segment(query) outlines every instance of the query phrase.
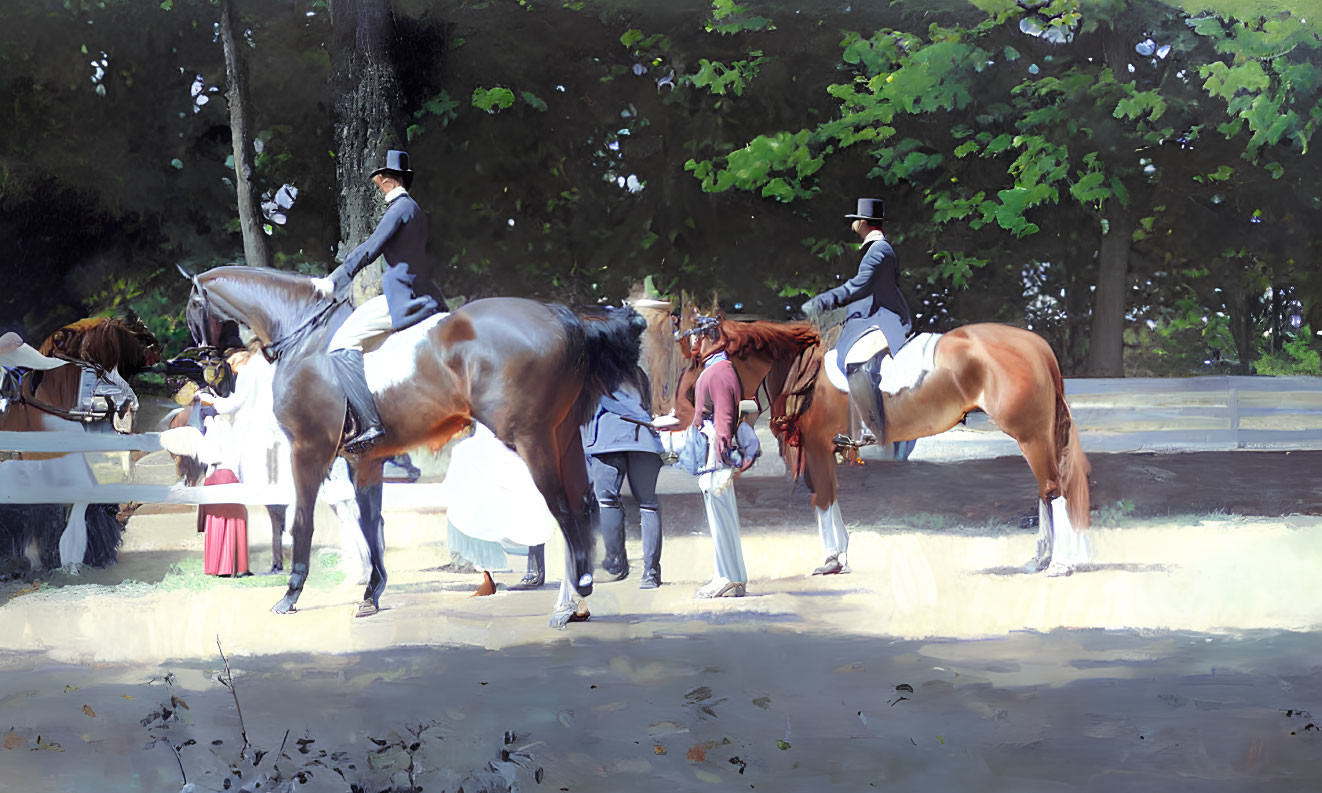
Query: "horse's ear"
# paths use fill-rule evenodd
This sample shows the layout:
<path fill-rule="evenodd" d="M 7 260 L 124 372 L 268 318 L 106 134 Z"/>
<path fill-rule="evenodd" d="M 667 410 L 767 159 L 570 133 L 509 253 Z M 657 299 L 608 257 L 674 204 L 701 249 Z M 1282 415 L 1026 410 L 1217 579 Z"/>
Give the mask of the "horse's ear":
<path fill-rule="evenodd" d="M 185 270 L 182 265 L 176 262 L 176 267 L 183 277 L 191 281 L 195 280 L 194 275 Z"/>

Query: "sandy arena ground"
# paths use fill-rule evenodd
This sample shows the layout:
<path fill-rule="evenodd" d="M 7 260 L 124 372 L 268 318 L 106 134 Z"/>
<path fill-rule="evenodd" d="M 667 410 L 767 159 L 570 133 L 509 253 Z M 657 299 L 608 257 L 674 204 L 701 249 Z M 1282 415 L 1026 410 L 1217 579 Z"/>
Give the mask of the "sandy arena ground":
<path fill-rule="evenodd" d="M 0 589 L 0 791 L 178 791 L 182 766 L 195 789 L 234 789 L 279 769 L 278 789 L 301 772 L 300 790 L 408 790 L 410 768 L 421 789 L 581 791 L 780 790 L 1049 791 L 1299 791 L 1322 784 L 1322 576 L 1322 452 L 1093 455 L 1094 565 L 1059 580 L 1012 572 L 1032 551 L 1035 513 L 1031 475 L 1018 457 L 956 462 L 875 463 L 841 471 L 843 513 L 852 530 L 852 574 L 822 579 L 803 575 L 822 560 L 806 493 L 762 465 L 738 485 L 750 585 L 747 599 L 698 603 L 691 593 L 711 575 L 711 552 L 695 487 L 679 472 L 663 471 L 664 587 L 640 592 L 636 525 L 631 525 L 632 578 L 596 588 L 591 621 L 558 633 L 545 627 L 555 588 L 469 599 L 478 576 L 451 568 L 443 514 L 387 513 L 389 587 L 376 618 L 350 618 L 362 589 L 335 567 L 336 526 L 322 513 L 312 580 L 296 615 L 280 618 L 266 611 L 283 592 L 284 579 L 221 580 L 200 576 L 201 543 L 191 509 L 146 507 L 131 520 L 118 566 L 74 577 L 60 573 Z M 266 514 L 257 509 L 249 532 L 254 570 L 268 566 Z M 218 681 L 217 637 L 230 657 L 237 700 Z M 241 748 L 240 726 L 263 757 Z"/>

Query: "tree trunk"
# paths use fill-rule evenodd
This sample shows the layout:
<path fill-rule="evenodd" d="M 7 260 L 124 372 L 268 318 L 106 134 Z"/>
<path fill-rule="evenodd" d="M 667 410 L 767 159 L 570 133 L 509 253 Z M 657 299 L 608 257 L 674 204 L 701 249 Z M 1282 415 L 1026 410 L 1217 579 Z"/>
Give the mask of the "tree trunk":
<path fill-rule="evenodd" d="M 1250 294 L 1251 287 L 1246 283 L 1231 285 L 1227 291 L 1225 304 L 1228 316 L 1229 325 L 1239 361 L 1235 371 L 1239 374 L 1252 374 L 1254 365 L 1258 357 L 1258 348 L 1254 318 L 1254 309 L 1258 298 Z"/>
<path fill-rule="evenodd" d="M 259 197 L 252 183 L 254 172 L 252 143 L 253 139 L 246 59 L 238 44 L 241 26 L 233 0 L 221 0 L 219 31 L 223 49 L 227 84 L 226 98 L 229 110 L 238 210 L 246 263 L 251 266 L 271 267 L 271 256 L 264 230 Z"/>
<path fill-rule="evenodd" d="M 403 149 L 405 123 L 399 77 L 390 53 L 397 40 L 395 21 L 389 0 L 330 0 L 330 14 L 332 25 L 332 90 L 335 119 L 334 137 L 341 239 L 339 260 L 369 236 L 382 212 L 382 197 L 368 175 L 383 160 L 386 150 L 393 148 Z M 354 282 L 354 299 L 357 304 L 381 292 L 382 265 L 378 260 L 362 270 Z"/>
<path fill-rule="evenodd" d="M 1116 197 L 1107 200 L 1103 213 L 1109 227 L 1102 238 L 1098 266 L 1098 278 L 1092 313 L 1090 347 L 1090 372 L 1097 377 L 1120 377 L 1124 375 L 1123 362 L 1123 334 L 1125 323 L 1126 294 L 1128 261 L 1135 223 L 1131 212 L 1120 204 Z"/>

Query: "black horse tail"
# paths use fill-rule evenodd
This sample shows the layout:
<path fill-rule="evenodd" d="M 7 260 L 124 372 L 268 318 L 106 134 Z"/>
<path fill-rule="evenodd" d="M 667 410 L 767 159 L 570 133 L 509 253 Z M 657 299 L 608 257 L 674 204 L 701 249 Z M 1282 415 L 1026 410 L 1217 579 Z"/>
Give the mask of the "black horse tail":
<path fill-rule="evenodd" d="M 584 375 L 584 386 L 571 414 L 576 422 L 581 425 L 592 418 L 602 395 L 611 393 L 623 383 L 635 376 L 641 352 L 641 337 L 647 322 L 632 308 L 606 308 L 577 316 L 564 307 L 557 306 L 557 315 L 564 327 L 569 342 L 567 352 L 569 360 L 580 368 Z"/>

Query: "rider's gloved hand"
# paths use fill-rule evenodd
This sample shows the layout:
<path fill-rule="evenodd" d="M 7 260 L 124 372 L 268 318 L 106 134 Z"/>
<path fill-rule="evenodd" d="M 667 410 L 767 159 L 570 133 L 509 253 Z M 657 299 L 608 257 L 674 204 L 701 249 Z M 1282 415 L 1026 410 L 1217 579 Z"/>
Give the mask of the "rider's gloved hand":
<path fill-rule="evenodd" d="M 316 290 L 322 297 L 327 298 L 333 297 L 335 292 L 334 284 L 331 278 L 327 277 L 313 278 L 313 284 Z"/>

